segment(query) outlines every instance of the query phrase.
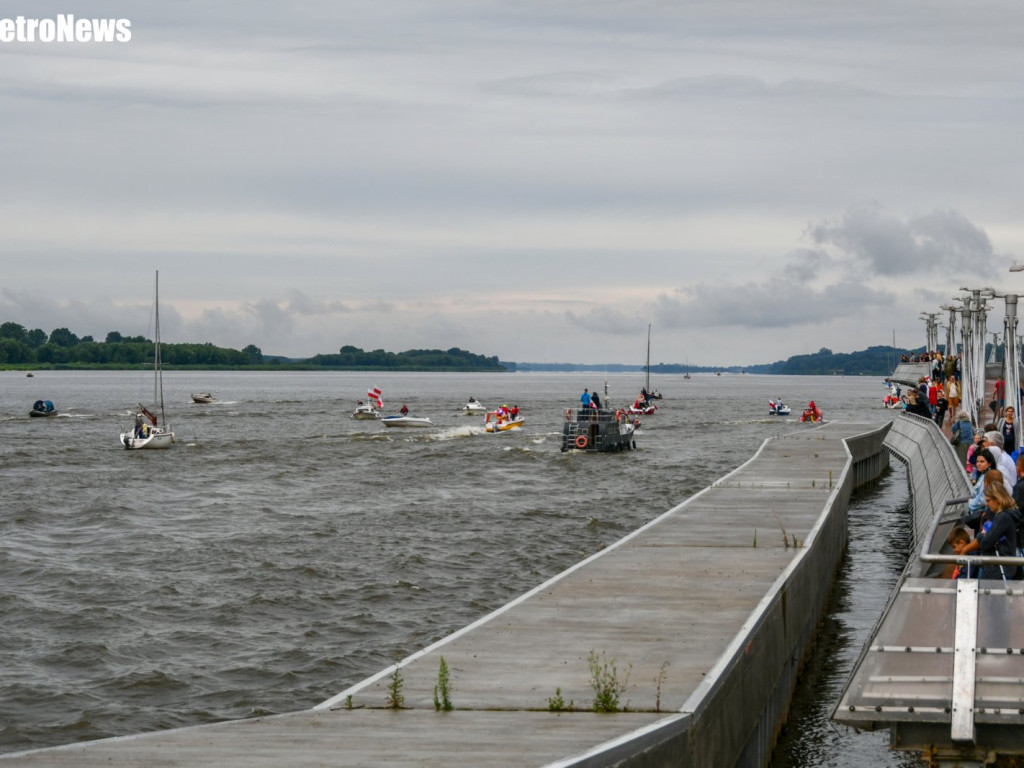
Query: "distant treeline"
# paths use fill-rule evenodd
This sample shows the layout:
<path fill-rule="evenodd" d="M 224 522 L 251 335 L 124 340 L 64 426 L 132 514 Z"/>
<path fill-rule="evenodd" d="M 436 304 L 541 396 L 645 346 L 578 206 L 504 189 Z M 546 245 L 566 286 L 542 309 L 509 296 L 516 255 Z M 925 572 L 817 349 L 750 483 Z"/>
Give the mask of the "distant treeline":
<path fill-rule="evenodd" d="M 872 375 L 887 376 L 892 373 L 901 355 L 914 355 L 924 351 L 923 347 L 914 350 L 896 349 L 883 345 L 852 353 L 834 353 L 831 349 L 823 348 L 816 353 L 795 356 L 769 364 L 741 366 L 706 366 L 687 364 L 652 364 L 650 368 L 651 374 L 718 373 L 739 373 L 789 375 Z M 518 363 L 518 371 L 594 371 L 611 373 L 645 371 L 646 367 L 641 365 L 553 363 Z"/>
<path fill-rule="evenodd" d="M 209 343 L 161 343 L 161 360 L 164 367 L 216 368 L 225 367 L 309 369 L 337 368 L 353 370 L 466 371 L 504 371 L 510 369 L 510 364 L 500 364 L 497 357 L 486 357 L 454 348 L 447 350 L 411 350 L 394 354 L 381 349 L 367 352 L 352 346 L 342 347 L 338 354 L 317 355 L 311 358 L 292 360 L 277 356 L 265 356 L 257 346 L 250 344 L 241 350 L 219 347 Z M 154 364 L 154 342 L 142 336 L 126 337 L 112 330 L 101 343 L 90 336 L 79 337 L 66 328 L 58 328 L 47 334 L 41 329 L 28 330 L 15 322 L 0 323 L 0 365 L 29 367 L 127 368 Z"/>
<path fill-rule="evenodd" d="M 827 348 L 822 348 L 816 353 L 795 356 L 771 364 L 745 367 L 744 372 L 785 375 L 868 375 L 887 376 L 891 374 L 899 362 L 900 356 L 918 354 L 924 351 L 923 346 L 915 350 L 896 349 L 888 346 L 874 346 L 861 351 L 849 353 L 835 353 Z"/>

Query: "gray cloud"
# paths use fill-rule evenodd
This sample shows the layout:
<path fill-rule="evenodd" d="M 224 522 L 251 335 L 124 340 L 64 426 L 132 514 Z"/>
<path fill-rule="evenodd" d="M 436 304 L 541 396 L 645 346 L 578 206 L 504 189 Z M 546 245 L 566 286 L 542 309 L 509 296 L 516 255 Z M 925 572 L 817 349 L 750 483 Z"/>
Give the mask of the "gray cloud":
<path fill-rule="evenodd" d="M 949 274 L 987 278 L 995 274 L 1000 266 L 988 236 L 978 227 L 961 214 L 952 210 L 940 210 L 918 217 L 903 219 L 877 206 L 862 206 L 847 213 L 839 221 L 818 223 L 808 228 L 807 235 L 816 244 L 833 246 L 864 263 L 873 274 L 899 276 L 916 274 L 921 275 Z"/>

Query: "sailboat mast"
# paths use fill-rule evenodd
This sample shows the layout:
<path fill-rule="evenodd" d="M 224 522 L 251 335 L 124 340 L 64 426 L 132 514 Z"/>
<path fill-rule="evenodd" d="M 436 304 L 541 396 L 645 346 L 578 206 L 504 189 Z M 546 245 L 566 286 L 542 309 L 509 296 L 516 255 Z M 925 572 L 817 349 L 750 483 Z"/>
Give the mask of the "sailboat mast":
<path fill-rule="evenodd" d="M 647 351 L 646 368 L 645 391 L 649 393 L 650 391 L 650 343 L 651 323 L 648 327 Z"/>
<path fill-rule="evenodd" d="M 160 410 L 160 418 L 161 422 L 166 428 L 166 420 L 164 410 L 162 379 L 161 343 L 160 334 L 159 297 L 159 270 L 156 271 L 155 307 L 155 349 L 154 362 L 156 375 L 154 387 L 155 385 L 154 400 L 159 400 Z"/>

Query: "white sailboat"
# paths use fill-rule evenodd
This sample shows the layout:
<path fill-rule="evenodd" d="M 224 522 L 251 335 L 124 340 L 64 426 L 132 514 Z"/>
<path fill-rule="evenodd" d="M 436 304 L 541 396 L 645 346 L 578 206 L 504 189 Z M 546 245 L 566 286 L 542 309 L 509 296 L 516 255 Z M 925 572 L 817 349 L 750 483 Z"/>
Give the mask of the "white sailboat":
<path fill-rule="evenodd" d="M 649 324 L 648 328 L 647 353 L 645 382 L 643 391 L 646 395 L 646 401 L 663 398 L 660 393 L 652 391 L 650 385 L 650 345 L 651 325 Z"/>
<path fill-rule="evenodd" d="M 163 396 L 159 309 L 159 271 L 156 275 L 155 304 L 154 396 L 154 408 L 158 405 L 160 414 L 159 418 L 140 403 L 140 411 L 135 418 L 135 424 L 129 431 L 121 433 L 120 441 L 126 450 L 155 449 L 163 449 L 171 447 L 175 441 L 175 435 L 166 422 Z"/>

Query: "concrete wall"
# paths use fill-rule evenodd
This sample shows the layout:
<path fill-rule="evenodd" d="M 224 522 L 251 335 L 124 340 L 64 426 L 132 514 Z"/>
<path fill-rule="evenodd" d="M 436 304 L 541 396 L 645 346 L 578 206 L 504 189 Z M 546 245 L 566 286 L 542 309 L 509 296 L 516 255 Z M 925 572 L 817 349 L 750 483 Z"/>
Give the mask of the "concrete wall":
<path fill-rule="evenodd" d="M 888 466 L 888 456 L 883 445 L 890 423 L 846 441 L 848 460 L 810 538 L 751 616 L 729 656 L 725 656 L 708 676 L 709 682 L 697 690 L 678 716 L 667 719 L 637 738 L 584 760 L 562 764 L 591 768 L 614 765 L 637 767 L 660 766 L 701 766 L 719 763 L 708 755 L 735 755 L 727 764 L 759 767 L 767 764 L 779 732 L 786 719 L 797 679 L 826 610 L 834 577 L 846 547 L 848 502 L 853 488 L 876 479 Z M 734 739 L 737 726 L 749 734 L 745 742 Z"/>

